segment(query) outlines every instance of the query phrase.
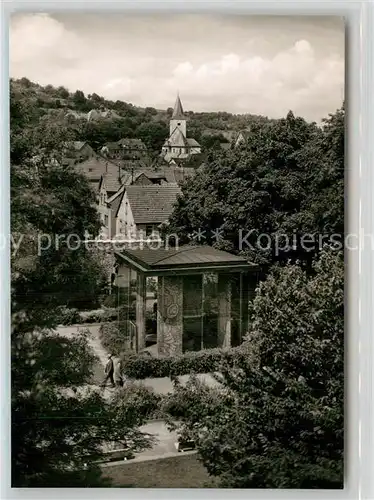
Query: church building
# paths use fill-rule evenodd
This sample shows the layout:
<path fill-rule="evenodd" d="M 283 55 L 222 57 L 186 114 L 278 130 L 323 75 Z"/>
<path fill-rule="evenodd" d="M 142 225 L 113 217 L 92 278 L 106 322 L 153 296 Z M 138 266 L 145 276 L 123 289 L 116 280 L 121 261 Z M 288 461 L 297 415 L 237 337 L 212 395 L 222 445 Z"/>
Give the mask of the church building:
<path fill-rule="evenodd" d="M 187 137 L 187 133 L 186 129 L 187 125 L 187 118 L 184 114 L 182 104 L 178 94 L 170 122 L 170 135 L 163 145 L 161 154 L 165 160 L 169 162 L 176 158 L 181 159 L 188 159 L 192 155 L 201 153 L 201 146 L 195 139 Z"/>

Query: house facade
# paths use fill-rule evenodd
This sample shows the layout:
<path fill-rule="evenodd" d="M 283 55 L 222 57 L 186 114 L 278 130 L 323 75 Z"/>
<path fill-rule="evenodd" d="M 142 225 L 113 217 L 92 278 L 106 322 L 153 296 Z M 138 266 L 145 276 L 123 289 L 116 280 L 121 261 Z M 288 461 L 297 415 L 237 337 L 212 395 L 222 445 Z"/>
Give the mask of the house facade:
<path fill-rule="evenodd" d="M 123 192 L 112 198 L 110 205 L 112 212 L 112 237 L 116 236 L 132 239 L 140 239 L 159 235 L 159 225 L 167 222 L 173 211 L 174 205 L 177 200 L 177 196 L 181 193 L 180 188 L 176 185 L 130 185 L 123 188 Z"/>
<path fill-rule="evenodd" d="M 101 148 L 100 152 L 108 158 L 121 160 L 122 159 L 134 160 L 139 159 L 146 157 L 147 153 L 147 149 L 145 145 L 141 139 L 131 138 L 125 138 L 115 142 L 111 142 L 106 144 Z"/>
<path fill-rule="evenodd" d="M 73 142 L 68 142 L 64 144 L 64 157 L 74 159 L 81 162 L 89 159 L 95 156 L 95 152 L 91 146 L 87 142 L 81 141 L 71 141 Z"/>

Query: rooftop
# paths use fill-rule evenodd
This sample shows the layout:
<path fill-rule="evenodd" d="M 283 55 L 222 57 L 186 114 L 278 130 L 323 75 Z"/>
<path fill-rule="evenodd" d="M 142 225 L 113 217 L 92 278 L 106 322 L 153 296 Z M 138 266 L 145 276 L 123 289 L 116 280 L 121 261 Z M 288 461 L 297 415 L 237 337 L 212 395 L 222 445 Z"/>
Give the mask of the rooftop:
<path fill-rule="evenodd" d="M 118 167 L 107 160 L 99 157 L 93 157 L 75 165 L 76 170 L 85 174 L 89 180 L 100 180 L 101 176 L 109 169 L 114 169 L 118 170 Z"/>
<path fill-rule="evenodd" d="M 103 175 L 106 191 L 109 192 L 114 193 L 118 191 L 121 187 L 122 183 L 119 178 L 118 172 L 109 171 L 103 174 Z"/>
<path fill-rule="evenodd" d="M 133 249 L 127 249 L 117 252 L 118 259 L 127 263 L 131 267 L 143 273 L 153 274 L 172 273 L 191 271 L 198 272 L 221 270 L 232 272 L 236 270 L 242 271 L 257 270 L 257 266 L 248 262 L 244 257 L 239 256 L 205 245 L 197 246 L 186 245 L 176 248 L 169 248 L 163 247 L 158 249 L 154 249 L 149 246 Z"/>
<path fill-rule="evenodd" d="M 193 138 L 187 138 L 187 142 L 189 146 L 193 146 L 200 147 L 200 144 Z"/>
<path fill-rule="evenodd" d="M 159 224 L 168 220 L 173 211 L 174 205 L 177 199 L 177 195 L 181 192 L 179 187 L 175 185 L 151 185 L 145 186 L 129 185 L 126 189 L 128 199 L 134 219 L 135 224 Z"/>
<path fill-rule="evenodd" d="M 117 217 L 118 211 L 121 204 L 122 200 L 124 196 L 124 190 L 120 190 L 114 195 L 113 196 L 108 203 L 111 209 L 114 216 Z"/>
<path fill-rule="evenodd" d="M 178 94 L 174 107 L 172 115 L 172 119 L 185 119 L 182 105 L 179 95 L 180 94 Z"/>

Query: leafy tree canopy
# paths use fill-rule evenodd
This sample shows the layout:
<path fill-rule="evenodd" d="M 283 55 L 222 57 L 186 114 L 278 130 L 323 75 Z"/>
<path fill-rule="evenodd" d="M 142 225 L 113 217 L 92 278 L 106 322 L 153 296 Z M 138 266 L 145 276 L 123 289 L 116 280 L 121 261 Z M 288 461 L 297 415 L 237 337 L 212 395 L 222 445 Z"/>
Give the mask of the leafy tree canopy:
<path fill-rule="evenodd" d="M 310 261 L 320 247 L 320 235 L 329 236 L 334 233 L 341 237 L 343 230 L 343 214 L 344 192 L 343 188 L 344 112 L 344 107 L 328 118 L 321 128 L 289 113 L 285 119 L 252 125 L 250 136 L 245 144 L 227 151 L 210 151 L 202 169 L 183 186 L 183 195 L 179 200 L 170 221 L 169 231 L 179 233 L 182 242 L 189 235 L 200 228 L 207 237 L 204 243 L 213 244 L 230 251 L 245 253 L 252 261 L 267 265 L 277 261 L 286 261 L 291 258 Z M 301 239 L 306 232 L 314 235 L 314 243 L 306 245 Z M 222 237 L 218 243 L 214 240 L 211 230 L 221 228 Z"/>
<path fill-rule="evenodd" d="M 150 445 L 150 439 L 138 430 L 157 403 L 157 398 L 148 391 L 134 387 L 113 402 L 103 399 L 102 395 L 86 387 L 91 381 L 94 357 L 85 332 L 72 337 L 60 336 L 53 332 L 60 320 L 60 307 L 68 305 L 94 304 L 102 288 L 104 277 L 101 261 L 82 244 L 86 231 L 92 235 L 97 235 L 100 225 L 95 204 L 95 196 L 86 179 L 72 168 L 61 164 L 63 142 L 71 139 L 68 131 L 55 124 L 40 121 L 37 126 L 29 127 L 32 117 L 17 95 L 11 94 L 11 206 L 13 247 L 11 300 L 12 314 L 11 346 L 12 420 L 12 485 L 16 487 L 43 486 L 93 486 L 101 484 L 100 471 L 95 465 L 95 460 L 101 456 L 104 444 L 112 441 L 128 445 L 134 451 Z M 69 247 L 68 236 L 73 235 Z"/>

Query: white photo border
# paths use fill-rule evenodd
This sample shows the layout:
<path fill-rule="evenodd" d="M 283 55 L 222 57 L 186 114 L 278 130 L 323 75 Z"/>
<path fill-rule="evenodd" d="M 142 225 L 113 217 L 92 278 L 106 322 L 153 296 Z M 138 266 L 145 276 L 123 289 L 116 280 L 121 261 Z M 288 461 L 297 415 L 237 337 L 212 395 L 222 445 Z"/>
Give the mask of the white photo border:
<path fill-rule="evenodd" d="M 250 14 L 285 15 L 332 15 L 344 17 L 346 22 L 346 79 L 345 86 L 347 126 L 346 183 L 346 231 L 352 234 L 374 235 L 374 208 L 372 199 L 374 190 L 374 26 L 374 1 L 336 1 L 332 0 L 318 1 L 249 1 L 184 1 L 179 0 L 159 1 L 124 0 L 118 1 L 31 0 L 27 1 L 4 0 L 1 4 L 1 96 L 2 100 L 1 135 L 0 203 L 1 207 L 0 235 L 10 235 L 9 129 L 9 17 L 14 12 L 92 11 L 172 12 L 220 12 Z M 360 236 L 358 249 L 346 252 L 346 358 L 345 454 L 346 472 L 345 488 L 341 490 L 215 490 L 133 489 L 126 489 L 126 498 L 141 498 L 145 494 L 152 498 L 173 499 L 176 493 L 181 498 L 208 498 L 211 494 L 217 499 L 228 497 L 262 499 L 374 499 L 374 435 L 373 431 L 374 413 L 373 370 L 374 296 L 373 292 L 374 274 L 374 253 Z M 20 498 L 46 499 L 123 498 L 124 492 L 119 489 L 26 489 L 10 488 L 10 335 L 10 238 L 6 238 L 5 248 L 0 248 L 0 269 L 1 385 L 1 499 Z"/>

